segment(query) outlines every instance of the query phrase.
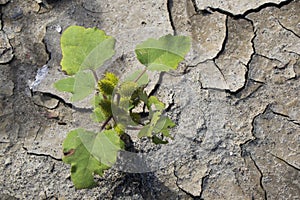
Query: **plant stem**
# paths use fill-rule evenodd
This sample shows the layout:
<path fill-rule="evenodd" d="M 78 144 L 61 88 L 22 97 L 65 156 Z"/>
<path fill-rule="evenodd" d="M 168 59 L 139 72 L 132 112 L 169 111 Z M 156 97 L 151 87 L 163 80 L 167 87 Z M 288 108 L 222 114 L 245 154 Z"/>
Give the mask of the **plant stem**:
<path fill-rule="evenodd" d="M 113 119 L 114 120 L 113 116 L 109 116 L 111 117 L 108 117 L 101 127 L 101 132 L 104 128 L 105 130 L 105 127 L 110 121 L 111 120 Z M 141 73 L 134 81 L 135 83 L 144 75 L 147 70 L 147 68 L 144 68 L 144 69 Z M 98 83 L 98 78 L 96 72 L 93 70 L 91 70 L 93 73 L 95 79 Z M 104 99 L 106 99 L 106 97 L 107 96 L 103 95 Z"/>
<path fill-rule="evenodd" d="M 91 69 L 90 70 L 92 71 L 94 78 L 96 82 L 97 83 L 98 83 L 98 79 L 99 80 L 95 70 Z"/>
<path fill-rule="evenodd" d="M 134 82 L 136 83 L 145 73 L 147 70 L 147 68 L 144 68 L 144 69 L 141 73 L 136 79 Z"/>
<path fill-rule="evenodd" d="M 112 118 L 112 116 L 110 116 L 110 117 L 106 119 L 106 120 L 101 127 L 101 128 L 100 132 L 101 131 L 106 128 L 104 127 L 109 123 Z"/>

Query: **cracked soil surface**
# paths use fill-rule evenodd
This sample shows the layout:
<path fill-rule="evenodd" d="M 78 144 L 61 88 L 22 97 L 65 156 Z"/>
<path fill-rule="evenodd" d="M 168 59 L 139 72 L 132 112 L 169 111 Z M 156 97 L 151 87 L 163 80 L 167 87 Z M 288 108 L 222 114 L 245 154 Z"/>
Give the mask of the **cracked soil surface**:
<path fill-rule="evenodd" d="M 300 199 L 300 9 L 300 0 L 230 0 L 226 1 L 192 0 L 121 0 L 115 1 L 101 0 L 0 0 L 0 199 L 209 199 L 274 199 L 295 200 Z M 192 49 L 178 70 L 159 76 L 154 73 L 148 90 L 160 97 L 168 106 L 168 114 L 178 125 L 171 131 L 175 139 L 165 146 L 154 146 L 146 140 L 137 140 L 132 138 L 136 151 L 145 152 L 156 161 L 155 170 L 145 173 L 129 173 L 113 168 L 106 172 L 104 177 L 95 177 L 100 186 L 87 190 L 75 190 L 70 179 L 70 168 L 61 161 L 62 154 L 61 145 L 68 131 L 81 126 L 96 130 L 99 126 L 85 120 L 91 112 L 87 102 L 70 103 L 66 94 L 57 92 L 51 84 L 62 77 L 59 64 L 61 59 L 60 42 L 61 33 L 69 26 L 74 24 L 89 27 L 98 27 L 117 39 L 117 54 L 102 70 L 111 70 L 121 75 L 135 69 L 138 65 L 133 50 L 136 44 L 150 37 L 157 37 L 167 34 L 186 35 L 192 37 Z"/>

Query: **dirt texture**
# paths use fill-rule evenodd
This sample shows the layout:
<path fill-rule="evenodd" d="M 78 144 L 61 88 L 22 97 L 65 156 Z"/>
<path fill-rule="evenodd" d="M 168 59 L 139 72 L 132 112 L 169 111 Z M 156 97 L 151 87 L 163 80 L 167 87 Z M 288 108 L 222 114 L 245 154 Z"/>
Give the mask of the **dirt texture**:
<path fill-rule="evenodd" d="M 0 183 L 0 199 L 206 199 L 285 199 L 300 199 L 300 17 L 300 0 L 229 1 L 185 0 L 119 0 L 115 1 L 103 0 L 0 0 Z M 87 27 L 98 27 L 117 39 L 116 55 L 97 72 L 99 76 L 105 71 L 113 71 L 123 78 L 127 74 L 141 67 L 134 54 L 134 46 L 150 37 L 157 38 L 167 34 L 184 35 L 192 37 L 192 48 L 178 70 L 162 74 L 152 73 L 147 91 L 158 96 L 167 106 L 167 114 L 178 124 L 171 132 L 175 139 L 166 145 L 154 145 L 146 139 L 139 140 L 130 132 L 134 151 L 141 154 L 141 160 L 131 160 L 131 154 L 119 156 L 130 160 L 128 166 L 121 162 L 106 172 L 104 177 L 94 177 L 100 186 L 92 189 L 76 190 L 70 179 L 70 166 L 62 162 L 62 143 L 68 131 L 80 127 L 92 130 L 99 130 L 99 125 L 90 121 L 91 108 L 88 101 L 73 103 L 69 101 L 70 95 L 54 90 L 53 83 L 65 76 L 61 71 L 60 62 L 61 58 L 60 39 L 62 33 L 69 25 L 79 25 Z"/>

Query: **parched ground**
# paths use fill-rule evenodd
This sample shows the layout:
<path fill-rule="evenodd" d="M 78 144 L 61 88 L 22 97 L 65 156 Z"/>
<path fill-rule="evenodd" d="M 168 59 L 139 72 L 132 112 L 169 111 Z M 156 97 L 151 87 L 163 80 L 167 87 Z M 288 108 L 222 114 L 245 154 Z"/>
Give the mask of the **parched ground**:
<path fill-rule="evenodd" d="M 0 164 L 0 199 L 209 199 L 300 199 L 300 60 L 300 0 L 230 0 L 226 1 L 192 0 L 119 0 L 115 1 L 101 0 L 0 0 Z M 60 69 L 61 52 L 59 43 L 62 32 L 70 25 L 79 25 L 87 27 L 98 27 L 117 39 L 116 56 L 96 73 L 102 74 L 104 70 L 112 70 L 121 76 L 139 67 L 133 52 L 135 45 L 150 37 L 157 38 L 166 34 L 186 35 L 192 37 L 192 49 L 178 70 L 160 75 L 154 73 L 148 90 L 161 98 L 168 106 L 168 115 L 176 121 L 177 125 L 172 131 L 175 139 L 165 146 L 154 146 L 146 140 L 139 141 L 133 135 L 132 139 L 136 151 L 146 152 L 147 170 L 140 168 L 135 171 L 125 166 L 112 168 L 102 177 L 95 177 L 100 186 L 87 190 L 75 190 L 70 179 L 70 167 L 62 162 L 61 144 L 68 131 L 78 127 L 97 129 L 98 125 L 87 120 L 91 111 L 86 102 L 71 103 L 68 96 L 55 90 L 52 84 L 63 76 Z"/>

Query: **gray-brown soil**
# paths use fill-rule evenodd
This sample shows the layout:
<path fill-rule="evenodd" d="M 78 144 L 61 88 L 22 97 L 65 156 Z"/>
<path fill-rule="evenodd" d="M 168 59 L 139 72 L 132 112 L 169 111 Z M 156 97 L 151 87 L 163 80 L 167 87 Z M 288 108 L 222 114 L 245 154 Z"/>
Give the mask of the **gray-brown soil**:
<path fill-rule="evenodd" d="M 238 0 L 219 1 L 197 0 L 119 0 L 115 1 L 101 0 L 0 0 L 0 188 L 0 199 L 217 199 L 300 199 L 300 52 L 300 0 Z M 52 83 L 63 76 L 60 70 L 61 51 L 59 43 L 61 34 L 68 26 L 77 24 L 87 27 L 97 27 L 117 38 L 117 55 L 105 67 L 124 75 L 138 65 L 132 50 L 136 44 L 150 37 L 158 37 L 169 33 L 190 36 L 193 42 L 191 51 L 177 71 L 164 74 L 160 79 L 154 74 L 149 88 L 168 105 L 168 113 L 178 124 L 172 131 L 175 140 L 161 147 L 153 146 L 146 140 L 140 141 L 133 137 L 133 143 L 137 151 L 147 152 L 157 162 L 150 172 L 142 173 L 129 173 L 112 168 L 102 177 L 95 177 L 100 187 L 86 190 L 75 190 L 70 178 L 70 167 L 61 161 L 61 144 L 68 131 L 83 125 L 91 129 L 97 127 L 86 120 L 90 112 L 85 101 L 72 105 L 67 96 L 54 90 Z"/>

